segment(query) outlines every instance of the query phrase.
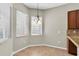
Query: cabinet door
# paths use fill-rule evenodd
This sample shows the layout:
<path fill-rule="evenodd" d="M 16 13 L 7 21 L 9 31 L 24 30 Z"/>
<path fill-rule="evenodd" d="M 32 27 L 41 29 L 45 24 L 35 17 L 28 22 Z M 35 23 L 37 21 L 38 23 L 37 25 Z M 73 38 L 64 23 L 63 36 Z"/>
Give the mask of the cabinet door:
<path fill-rule="evenodd" d="M 77 29 L 79 29 L 79 11 L 77 11 Z"/>
<path fill-rule="evenodd" d="M 68 29 L 75 29 L 76 27 L 76 11 L 72 11 L 68 12 Z"/>
<path fill-rule="evenodd" d="M 68 53 L 75 55 L 77 55 L 77 48 L 68 38 Z"/>

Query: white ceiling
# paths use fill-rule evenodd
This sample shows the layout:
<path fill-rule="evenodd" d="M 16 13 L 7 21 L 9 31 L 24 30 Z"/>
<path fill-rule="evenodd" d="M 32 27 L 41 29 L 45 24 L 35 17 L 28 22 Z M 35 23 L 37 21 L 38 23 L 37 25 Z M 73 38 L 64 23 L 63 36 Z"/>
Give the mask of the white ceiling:
<path fill-rule="evenodd" d="M 39 3 L 38 6 L 39 4 L 39 9 L 47 9 L 56 7 L 67 4 L 65 3 Z M 36 10 L 37 6 L 37 3 L 24 3 L 27 7 L 31 8 L 35 8 Z"/>

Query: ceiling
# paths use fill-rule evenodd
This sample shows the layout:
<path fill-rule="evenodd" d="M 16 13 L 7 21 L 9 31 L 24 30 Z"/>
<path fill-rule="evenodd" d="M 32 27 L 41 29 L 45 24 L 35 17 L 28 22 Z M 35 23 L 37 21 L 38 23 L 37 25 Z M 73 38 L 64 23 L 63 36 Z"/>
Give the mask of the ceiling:
<path fill-rule="evenodd" d="M 37 8 L 42 9 L 47 9 L 56 7 L 67 4 L 65 3 L 24 3 L 27 7 L 31 8 L 35 8 L 36 10 L 38 4 L 40 6 Z"/>

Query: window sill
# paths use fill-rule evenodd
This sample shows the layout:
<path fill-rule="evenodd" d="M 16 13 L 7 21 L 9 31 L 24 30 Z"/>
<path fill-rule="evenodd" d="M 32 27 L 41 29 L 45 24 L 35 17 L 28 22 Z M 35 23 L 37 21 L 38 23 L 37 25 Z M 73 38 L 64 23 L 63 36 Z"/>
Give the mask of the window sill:
<path fill-rule="evenodd" d="M 16 38 L 27 37 L 29 36 L 27 35 L 28 36 L 24 35 L 22 36 L 16 36 Z"/>
<path fill-rule="evenodd" d="M 32 35 L 30 36 L 39 37 L 37 36 L 41 37 L 44 35 Z"/>

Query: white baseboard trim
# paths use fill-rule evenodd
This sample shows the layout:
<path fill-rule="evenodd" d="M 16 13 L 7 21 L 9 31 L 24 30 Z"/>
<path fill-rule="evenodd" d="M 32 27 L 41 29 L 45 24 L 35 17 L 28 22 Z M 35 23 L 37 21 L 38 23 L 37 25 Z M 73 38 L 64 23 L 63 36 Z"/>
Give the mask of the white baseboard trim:
<path fill-rule="evenodd" d="M 45 44 L 45 46 L 47 46 L 60 49 L 67 50 L 67 48 L 65 48 L 54 46 L 53 45 Z"/>
<path fill-rule="evenodd" d="M 22 50 L 29 47 L 36 46 L 47 46 L 55 48 L 67 50 L 67 48 L 65 48 L 54 46 L 47 44 L 37 44 L 35 45 L 30 45 L 26 46 L 23 48 L 13 52 L 11 55 L 12 56 Z"/>
<path fill-rule="evenodd" d="M 11 55 L 12 56 L 22 50 L 29 47 L 36 46 L 40 46 L 44 44 L 34 44 L 36 45 L 31 45 L 25 46 L 25 47 L 13 52 Z"/>

